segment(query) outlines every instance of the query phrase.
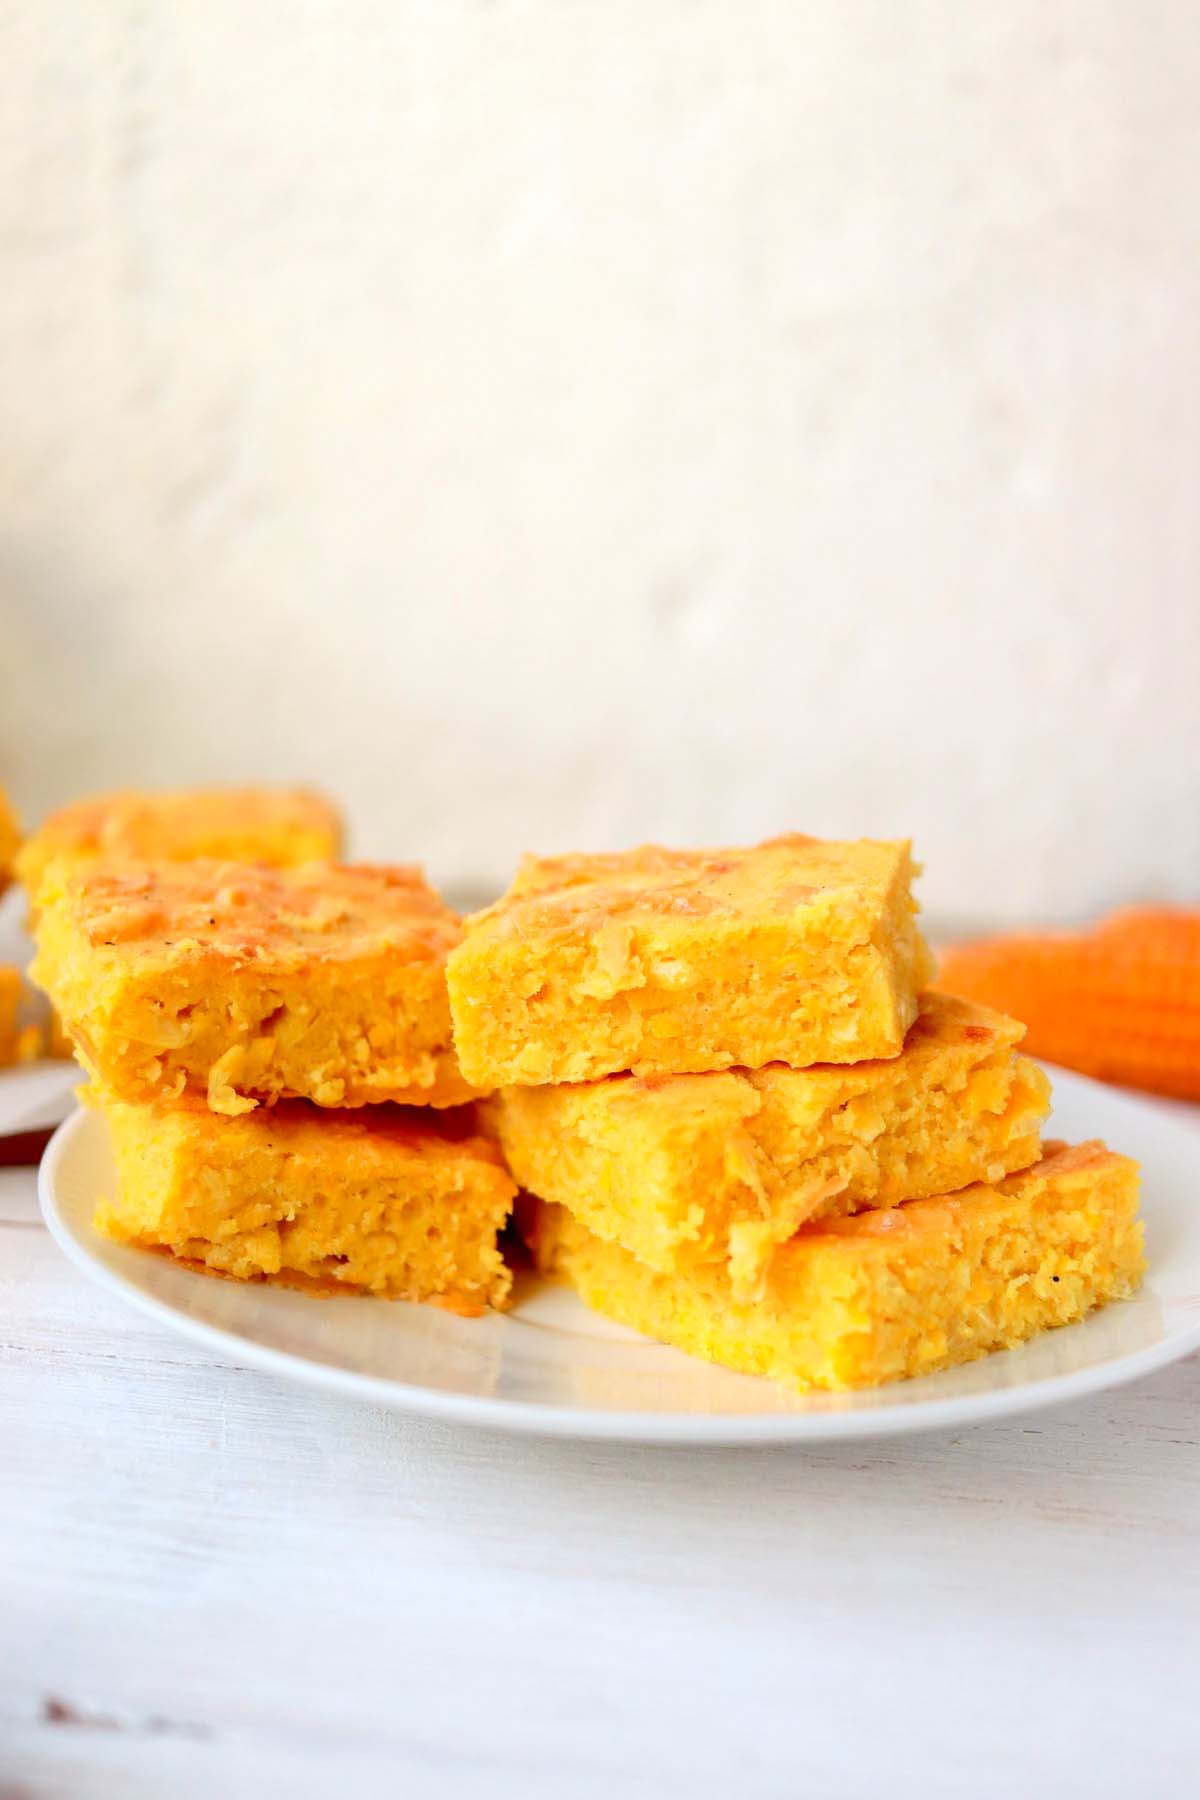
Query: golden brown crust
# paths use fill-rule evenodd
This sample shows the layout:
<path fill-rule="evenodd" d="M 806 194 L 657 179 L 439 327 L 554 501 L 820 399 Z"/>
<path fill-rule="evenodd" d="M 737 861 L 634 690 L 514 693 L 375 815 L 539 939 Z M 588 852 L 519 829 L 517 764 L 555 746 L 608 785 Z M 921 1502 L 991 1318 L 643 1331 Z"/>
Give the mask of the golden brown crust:
<path fill-rule="evenodd" d="M 790 1244 L 783 1246 L 780 1253 L 784 1257 L 824 1236 L 867 1241 L 884 1237 L 942 1235 L 975 1212 L 981 1201 L 991 1201 L 1018 1193 L 1033 1194 L 1053 1184 L 1069 1184 L 1078 1178 L 1084 1182 L 1120 1167 L 1137 1168 L 1129 1159 L 1115 1154 L 1101 1140 L 1089 1140 L 1074 1146 L 1048 1139 L 1039 1160 L 1031 1168 L 1015 1173 L 999 1183 L 976 1183 L 950 1195 L 918 1200 L 887 1211 L 869 1211 L 846 1217 L 818 1220 L 802 1227 Z"/>
<path fill-rule="evenodd" d="M 74 866 L 87 862 L 187 861 L 197 857 L 263 862 L 280 868 L 333 858 L 339 853 L 342 837 L 341 819 L 331 802 L 311 788 L 206 788 L 174 792 L 120 791 L 82 800 L 51 814 L 22 848 L 16 871 L 33 898 L 52 862 L 60 859 Z"/>
<path fill-rule="evenodd" d="M 198 860 L 191 863 L 88 867 L 73 873 L 62 863 L 54 865 L 41 890 L 34 977 L 54 1002 L 86 1067 L 117 1096 L 135 1103 L 204 1092 L 212 1109 L 230 1114 L 294 1095 L 334 1109 L 385 1101 L 452 1107 L 474 1097 L 454 1058 L 445 974 L 446 951 L 460 938 L 459 921 L 412 866 L 314 864 L 283 870 Z"/>
<path fill-rule="evenodd" d="M 418 866 L 326 863 L 285 870 L 196 859 L 186 863 L 93 869 L 68 880 L 57 902 L 91 946 L 125 945 L 172 963 L 209 957 L 223 964 L 271 963 L 289 971 L 385 951 L 413 958 L 442 958 L 462 937 L 460 921 L 428 884 Z"/>
<path fill-rule="evenodd" d="M 466 921 L 471 930 L 490 927 L 500 933 L 545 932 L 589 933 L 614 920 L 741 918 L 755 920 L 774 915 L 788 916 L 811 899 L 857 888 L 865 876 L 876 877 L 894 846 L 872 842 L 824 842 L 801 833 L 785 834 L 751 847 L 685 851 L 647 844 L 623 853 L 523 857 L 508 895 Z"/>
<path fill-rule="evenodd" d="M 447 974 L 458 1051 L 465 1075 L 482 1087 L 588 1081 L 623 1069 L 645 1077 L 784 1061 L 798 1068 L 820 1061 L 848 1062 L 899 1053 L 927 968 L 927 955 L 915 926 L 910 850 L 906 842 L 825 843 L 794 833 L 745 850 L 681 851 L 648 846 L 620 855 L 525 858 L 507 896 L 466 920 L 464 941 L 449 955 Z"/>

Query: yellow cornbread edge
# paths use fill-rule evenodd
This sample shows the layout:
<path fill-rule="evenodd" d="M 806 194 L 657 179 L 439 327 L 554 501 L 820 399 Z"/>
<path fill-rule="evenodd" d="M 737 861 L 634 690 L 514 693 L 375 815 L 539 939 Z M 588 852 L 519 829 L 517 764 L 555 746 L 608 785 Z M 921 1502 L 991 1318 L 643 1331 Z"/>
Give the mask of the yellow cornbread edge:
<path fill-rule="evenodd" d="M 91 885 L 104 878 L 55 860 L 40 888 L 32 979 L 47 993 L 82 1062 L 98 1083 L 129 1103 L 149 1103 L 203 1093 L 214 1111 L 232 1114 L 293 1096 L 336 1110 L 386 1102 L 442 1108 L 465 1104 L 479 1095 L 462 1077 L 454 1052 L 442 957 L 432 955 L 396 964 L 378 942 L 357 959 L 295 967 L 282 948 L 280 964 L 181 936 L 150 960 L 130 954 L 130 945 L 95 944 L 77 913 Z M 255 880 L 320 888 L 309 870 L 256 871 L 242 866 L 204 863 L 203 867 Z M 117 879 L 183 879 L 179 864 L 123 866 Z M 318 1056 L 304 1021 L 310 1014 L 326 1021 L 324 1056 Z M 424 882 L 422 888 L 457 929 L 457 917 Z M 379 1046 L 379 1028 L 385 1024 L 393 1040 L 385 1050 Z M 188 1022 L 176 1032 L 170 1007 Z M 385 1007 L 385 983 L 393 987 Z"/>
<path fill-rule="evenodd" d="M 338 807 L 319 790 L 302 786 L 289 788 L 215 788 L 173 791 L 119 790 L 74 802 L 47 816 L 21 847 L 15 859 L 15 872 L 34 904 L 51 866 L 59 862 L 67 871 L 103 858 L 106 862 L 183 861 L 203 857 L 287 867 L 335 859 L 341 852 L 345 830 Z M 123 837 L 129 817 L 139 815 L 140 840 L 132 847 Z M 202 826 L 201 836 L 186 847 L 189 805 Z M 227 824 L 214 830 L 213 809 L 228 806 Z M 237 817 L 239 806 L 259 813 L 249 824 Z M 154 837 L 155 811 L 162 816 L 159 837 Z"/>
<path fill-rule="evenodd" d="M 756 1294 L 772 1249 L 808 1219 L 911 1200 L 1013 1172 L 1037 1161 L 1050 1084 L 1041 1069 L 1015 1050 L 1024 1028 L 1005 1016 L 940 994 L 926 1001 L 927 1032 L 895 1059 L 794 1071 L 782 1066 L 660 1078 L 651 1084 L 616 1076 L 585 1084 L 503 1089 L 485 1106 L 519 1185 L 541 1198 L 564 1206 L 596 1235 L 613 1240 L 665 1275 L 727 1261 L 738 1299 Z M 903 1164 L 904 1189 L 886 1192 L 884 1171 Z M 966 1035 L 982 1029 L 992 1035 L 980 1044 Z"/>
<path fill-rule="evenodd" d="M 665 1276 L 647 1269 L 620 1247 L 597 1239 L 561 1208 L 533 1202 L 530 1235 L 539 1268 L 565 1276 L 588 1304 L 608 1317 L 701 1358 L 769 1378 L 794 1391 L 867 1387 L 948 1368 L 1083 1317 L 1095 1308 L 1136 1291 L 1144 1269 L 1136 1164 L 1095 1142 L 1071 1148 L 1050 1145 L 1040 1164 L 997 1185 L 979 1184 L 954 1195 L 808 1227 L 775 1254 L 764 1299 L 756 1305 L 739 1304 L 720 1277 Z"/>
<path fill-rule="evenodd" d="M 887 851 L 894 861 L 862 894 L 861 935 L 842 938 L 845 911 L 831 910 L 836 887 L 797 901 L 795 912 L 735 913 L 714 921 L 632 917 L 620 923 L 600 916 L 568 929 L 553 922 L 512 931 L 509 909 L 540 897 L 530 872 L 538 860 L 526 858 L 509 892 L 491 907 L 464 920 L 464 938 L 447 959 L 447 983 L 458 1055 L 465 1077 L 481 1089 L 592 1080 L 625 1069 L 646 1077 L 785 1061 L 799 1067 L 819 1061 L 847 1063 L 897 1054 L 917 1011 L 917 991 L 933 964 L 917 926 L 912 882 L 918 872 L 908 840 L 860 840 L 854 843 L 804 841 L 818 849 Z M 690 970 L 690 980 L 677 988 L 656 972 L 664 957 Z M 741 850 L 696 853 L 749 859 L 790 839 Z M 655 853 L 645 846 L 628 860 Z M 625 860 L 599 858 L 600 868 Z M 674 940 L 692 938 L 690 949 Z"/>
<path fill-rule="evenodd" d="M 431 1121 L 428 1115 L 384 1108 L 329 1118 L 299 1103 L 243 1118 L 223 1119 L 194 1104 L 178 1108 L 129 1105 L 93 1088 L 83 1097 L 105 1120 L 115 1163 L 116 1189 L 96 1207 L 93 1228 L 117 1243 L 163 1253 L 203 1273 L 237 1280 L 434 1303 L 466 1314 L 507 1305 L 512 1277 L 497 1243 L 517 1191 L 493 1143 L 470 1124 Z M 452 1220 L 475 1266 L 447 1265 L 443 1246 Z M 438 1249 L 430 1253 L 428 1233 L 436 1231 Z M 308 1243 L 307 1253 L 289 1255 L 295 1245 Z"/>

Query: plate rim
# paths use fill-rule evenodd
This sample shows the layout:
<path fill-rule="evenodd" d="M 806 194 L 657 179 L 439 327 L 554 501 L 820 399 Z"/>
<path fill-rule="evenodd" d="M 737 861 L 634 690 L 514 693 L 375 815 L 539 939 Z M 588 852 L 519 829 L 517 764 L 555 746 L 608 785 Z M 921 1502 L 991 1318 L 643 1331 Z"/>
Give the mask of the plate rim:
<path fill-rule="evenodd" d="M 1200 1349 L 1200 1320 L 1146 1348 L 1059 1374 L 1004 1385 L 983 1393 L 922 1400 L 875 1409 L 819 1412 L 709 1413 L 602 1409 L 456 1393 L 350 1369 L 264 1344 L 175 1309 L 94 1255 L 61 1212 L 56 1186 L 59 1167 L 78 1139 L 96 1124 L 94 1113 L 80 1105 L 54 1130 L 36 1173 L 39 1204 L 48 1230 L 70 1262 L 101 1287 L 164 1326 L 231 1359 L 235 1365 L 417 1417 L 538 1438 L 636 1443 L 695 1448 L 744 1448 L 858 1441 L 965 1428 L 1043 1409 L 1131 1383 Z M 1119 1092 L 1074 1074 L 1073 1079 L 1110 1095 Z"/>

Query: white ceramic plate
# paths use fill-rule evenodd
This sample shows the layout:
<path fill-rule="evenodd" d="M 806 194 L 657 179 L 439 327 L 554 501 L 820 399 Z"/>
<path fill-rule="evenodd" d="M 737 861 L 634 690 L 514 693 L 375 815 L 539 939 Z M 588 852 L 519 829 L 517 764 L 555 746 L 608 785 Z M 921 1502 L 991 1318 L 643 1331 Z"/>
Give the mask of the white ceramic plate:
<path fill-rule="evenodd" d="M 1027 1345 L 940 1375 L 850 1395 L 788 1396 L 767 1383 L 707 1365 L 602 1320 L 559 1286 L 527 1278 L 510 1313 L 466 1320 L 432 1307 L 351 1297 L 322 1299 L 280 1289 L 213 1280 L 153 1255 L 117 1247 L 93 1233 L 89 1223 L 97 1198 L 111 1189 L 112 1171 L 104 1122 L 95 1114 L 79 1111 L 56 1132 L 40 1168 L 40 1196 L 47 1223 L 63 1249 L 85 1272 L 153 1317 L 237 1361 L 350 1396 L 429 1416 L 548 1435 L 707 1445 L 863 1438 L 969 1424 L 1081 1396 L 1135 1378 L 1200 1347 L 1200 1123 L 1064 1072 L 1056 1072 L 1052 1134 L 1074 1140 L 1098 1136 L 1142 1161 L 1149 1278 L 1140 1295 Z"/>

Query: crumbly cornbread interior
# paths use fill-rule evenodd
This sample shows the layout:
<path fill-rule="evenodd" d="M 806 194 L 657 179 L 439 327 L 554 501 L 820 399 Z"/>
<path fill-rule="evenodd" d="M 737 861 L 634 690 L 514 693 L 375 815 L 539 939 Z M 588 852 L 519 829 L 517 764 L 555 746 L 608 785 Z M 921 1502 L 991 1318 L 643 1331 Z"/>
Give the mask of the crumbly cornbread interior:
<path fill-rule="evenodd" d="M 679 852 L 649 846 L 618 856 L 525 858 L 508 895 L 465 922 L 465 937 L 446 965 L 457 1047 L 465 1076 L 481 1087 L 584 1081 L 626 1069 L 640 1075 L 690 1073 L 783 1060 L 795 1066 L 897 1054 L 916 1013 L 916 994 L 931 966 L 916 924 L 908 843 L 830 843 L 795 834 L 748 849 Z"/>
<path fill-rule="evenodd" d="M 458 920 L 413 867 L 324 864 L 285 870 L 195 861 L 189 863 L 87 867 L 75 873 L 53 864 L 41 891 L 33 978 L 47 991 L 89 1072 L 117 1097 L 137 1103 L 203 1093 L 215 1111 L 234 1113 L 286 1097 L 307 1098 L 325 1107 L 350 1107 L 388 1100 L 446 1106 L 472 1098 L 454 1057 L 444 974 L 445 955 L 461 934 Z"/>
<path fill-rule="evenodd" d="M 810 1224 L 774 1254 L 762 1298 L 743 1304 L 717 1270 L 686 1276 L 657 1274 L 616 1244 L 599 1239 L 561 1207 L 537 1203 L 527 1225 L 540 1268 L 564 1274 L 590 1306 L 620 1322 L 696 1355 L 747 1373 L 766 1376 L 796 1390 L 858 1388 L 934 1372 L 1022 1342 L 1041 1330 L 1076 1321 L 1098 1306 L 1133 1293 L 1144 1271 L 1136 1164 L 1093 1142 L 1077 1146 L 1049 1145 L 1037 1166 L 995 1184 L 977 1184 L 957 1194 Z"/>
<path fill-rule="evenodd" d="M 96 1228 L 117 1241 L 162 1250 L 215 1274 L 434 1302 L 470 1312 L 504 1304 L 512 1280 L 496 1242 L 516 1190 L 494 1145 L 475 1131 L 470 1111 L 436 1116 L 385 1106 L 354 1114 L 322 1114 L 298 1101 L 239 1117 L 220 1117 L 200 1105 L 133 1106 L 107 1099 L 102 1102 L 116 1161 L 116 1192 L 96 1212 Z"/>
<path fill-rule="evenodd" d="M 488 1104 L 514 1177 L 531 1193 L 565 1206 L 596 1235 L 618 1242 L 653 1268 L 669 1273 L 712 1262 L 726 1264 L 736 1295 L 746 1299 L 758 1292 L 771 1251 L 808 1220 L 952 1191 L 980 1178 L 994 1180 L 1038 1160 L 1041 1124 L 1049 1111 L 1049 1084 L 1041 1069 L 1015 1051 L 1024 1030 L 1016 1020 L 928 991 L 899 1057 L 797 1071 L 775 1063 L 763 1069 L 651 1078 L 612 1076 L 586 1085 L 507 1088 Z"/>

